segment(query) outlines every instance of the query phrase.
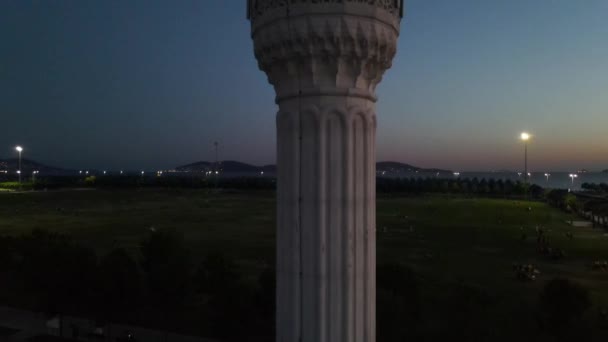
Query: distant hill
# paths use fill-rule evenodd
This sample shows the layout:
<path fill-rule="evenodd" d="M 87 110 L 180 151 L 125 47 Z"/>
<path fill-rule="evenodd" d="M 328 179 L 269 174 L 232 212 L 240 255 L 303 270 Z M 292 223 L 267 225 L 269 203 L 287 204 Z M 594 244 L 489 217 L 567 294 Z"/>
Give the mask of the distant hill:
<path fill-rule="evenodd" d="M 176 171 L 189 172 L 200 172 L 216 170 L 218 167 L 222 172 L 235 173 L 248 173 L 267 172 L 271 173 L 276 172 L 276 165 L 273 164 L 261 166 L 257 166 L 236 161 L 220 161 L 218 166 L 213 162 L 201 161 L 198 162 L 176 167 Z M 451 172 L 450 170 L 446 170 L 431 168 L 422 168 L 403 163 L 389 161 L 377 162 L 377 171 L 382 172 L 399 173 L 420 171 L 418 172 Z"/>
<path fill-rule="evenodd" d="M 422 168 L 408 164 L 404 163 L 389 161 L 385 161 L 376 163 L 376 168 L 378 172 L 402 173 L 409 172 L 433 172 L 450 173 L 453 171 L 448 170 L 433 168 Z"/>
<path fill-rule="evenodd" d="M 219 168 L 219 170 L 223 172 L 234 173 L 256 173 L 262 171 L 266 171 L 265 168 L 274 167 L 274 165 L 264 166 L 260 167 L 236 161 L 222 161 L 217 164 L 215 162 L 202 161 L 194 163 L 176 167 L 176 171 L 189 172 L 195 172 L 214 171 Z"/>
<path fill-rule="evenodd" d="M 21 168 L 24 175 L 31 174 L 32 171 L 38 171 L 42 175 L 67 175 L 76 173 L 72 170 L 68 170 L 56 167 L 46 165 L 27 159 L 21 159 Z M 19 162 L 18 158 L 11 158 L 9 159 L 0 159 L 0 171 L 8 170 L 10 174 L 17 171 L 19 167 Z"/>

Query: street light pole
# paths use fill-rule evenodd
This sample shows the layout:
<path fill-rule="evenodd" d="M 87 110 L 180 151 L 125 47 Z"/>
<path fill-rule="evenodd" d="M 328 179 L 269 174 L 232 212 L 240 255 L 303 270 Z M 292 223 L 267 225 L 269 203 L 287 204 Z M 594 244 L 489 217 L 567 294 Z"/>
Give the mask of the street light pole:
<path fill-rule="evenodd" d="M 526 133 L 527 132 L 522 132 L 520 136 L 521 140 L 524 142 L 524 184 L 528 183 L 528 174 L 527 155 L 527 143 L 530 138 L 530 134 Z"/>
<path fill-rule="evenodd" d="M 525 151 L 524 156 L 525 154 L 524 163 L 524 168 L 525 184 L 529 183 L 528 182 L 528 178 L 527 163 L 527 140 L 525 140 L 524 143 L 524 149 Z"/>
<path fill-rule="evenodd" d="M 16 148 L 15 148 L 18 153 L 19 157 L 18 162 L 18 171 L 19 183 L 21 183 L 21 156 L 23 149 L 21 146 L 16 146 Z"/>

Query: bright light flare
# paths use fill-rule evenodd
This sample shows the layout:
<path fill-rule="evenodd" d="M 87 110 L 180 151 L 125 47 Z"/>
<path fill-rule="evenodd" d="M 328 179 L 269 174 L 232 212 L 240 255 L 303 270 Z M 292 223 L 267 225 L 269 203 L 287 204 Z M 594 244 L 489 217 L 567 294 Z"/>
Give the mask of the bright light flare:
<path fill-rule="evenodd" d="M 21 152 L 23 151 L 23 148 L 21 146 L 17 146 L 15 147 L 16 151 Z"/>
<path fill-rule="evenodd" d="M 531 136 L 530 134 L 526 132 L 522 132 L 520 136 L 520 139 L 523 141 L 527 141 L 529 140 Z"/>

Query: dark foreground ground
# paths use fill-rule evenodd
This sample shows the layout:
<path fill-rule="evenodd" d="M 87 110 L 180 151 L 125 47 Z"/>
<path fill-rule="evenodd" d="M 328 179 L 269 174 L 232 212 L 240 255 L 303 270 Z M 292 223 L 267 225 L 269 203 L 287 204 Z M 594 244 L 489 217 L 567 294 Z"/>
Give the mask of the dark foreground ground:
<path fill-rule="evenodd" d="M 608 327 L 602 311 L 608 306 L 608 272 L 592 268 L 593 261 L 608 260 L 608 236 L 605 231 L 588 228 L 574 228 L 567 223 L 574 217 L 539 202 L 440 196 L 409 196 L 392 195 L 378 197 L 378 341 L 398 341 L 411 337 L 421 340 L 464 338 L 468 340 L 552 340 L 557 336 L 570 336 L 560 330 L 558 323 L 542 323 L 539 294 L 548 281 L 556 277 L 566 278 L 588 290 L 591 305 L 578 322 L 568 322 L 579 337 L 602 340 Z M 94 249 L 100 257 L 117 247 L 124 247 L 137 259 L 143 238 L 152 231 L 174 229 L 182 234 L 196 264 L 210 253 L 221 253 L 234 258 L 245 278 L 255 280 L 265 267 L 274 262 L 275 201 L 273 192 L 254 191 L 160 190 L 122 191 L 97 190 L 17 194 L 0 192 L 0 235 L 18 235 L 41 229 L 69 234 L 77 243 Z M 538 252 L 536 226 L 543 230 L 552 248 L 563 250 L 563 257 L 552 258 Z M 514 264 L 534 264 L 536 280 L 517 279 Z M 403 267 L 395 272 L 395 265 Z M 188 324 L 196 324 L 196 317 Z"/>

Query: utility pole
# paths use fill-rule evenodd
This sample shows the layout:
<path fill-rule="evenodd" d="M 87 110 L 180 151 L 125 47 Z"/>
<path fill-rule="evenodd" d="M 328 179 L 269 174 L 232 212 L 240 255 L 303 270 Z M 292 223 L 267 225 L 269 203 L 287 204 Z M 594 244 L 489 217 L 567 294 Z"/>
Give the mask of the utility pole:
<path fill-rule="evenodd" d="M 216 188 L 218 187 L 219 183 L 219 168 L 220 170 L 219 164 L 218 153 L 219 145 L 218 141 L 216 141 L 214 142 L 215 154 L 215 172 Z"/>

